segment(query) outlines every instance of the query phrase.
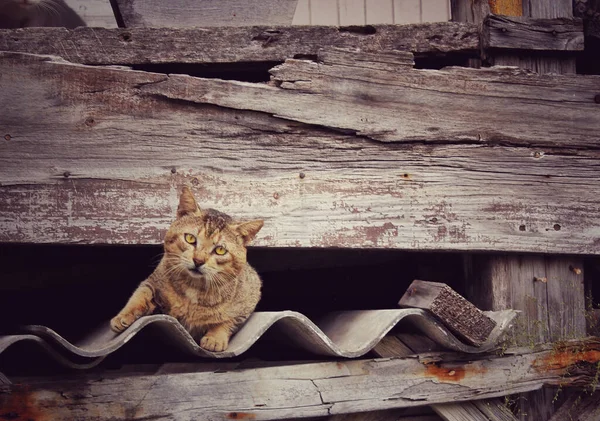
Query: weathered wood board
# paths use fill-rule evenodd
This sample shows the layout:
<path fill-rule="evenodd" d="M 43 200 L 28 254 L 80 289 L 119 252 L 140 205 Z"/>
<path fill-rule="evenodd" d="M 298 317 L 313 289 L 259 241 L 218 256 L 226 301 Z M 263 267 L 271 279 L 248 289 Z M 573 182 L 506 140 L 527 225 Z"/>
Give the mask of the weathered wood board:
<path fill-rule="evenodd" d="M 428 310 L 435 315 L 452 331 L 472 345 L 479 346 L 485 341 L 496 326 L 496 322 L 444 283 L 414 280 L 399 302 L 399 307 L 414 307 Z"/>
<path fill-rule="evenodd" d="M 358 48 L 365 51 L 380 50 L 401 50 L 424 53 L 475 52 L 479 50 L 479 31 L 476 25 L 451 22 L 438 23 L 410 25 L 383 25 L 360 27 L 293 27 L 287 26 L 259 27 L 183 28 L 137 28 L 125 29 L 83 28 L 68 30 L 61 28 L 33 28 L 10 30 L 0 30 L 0 51 L 8 51 L 57 55 L 75 63 L 101 65 L 130 65 L 172 63 L 231 63 L 284 61 L 289 58 L 316 55 L 322 47 Z"/>
<path fill-rule="evenodd" d="M 179 187 L 188 182 L 203 206 L 211 206 L 241 218 L 262 217 L 267 221 L 255 245 L 278 247 L 368 247 L 431 250 L 498 250 L 555 253 L 600 253 L 599 193 L 600 159 L 596 138 L 600 125 L 592 93 L 600 83 L 599 77 L 536 76 L 509 69 L 412 70 L 403 55 L 383 55 L 378 62 L 336 52 L 327 63 L 293 60 L 273 71 L 277 86 L 159 74 L 116 68 L 90 67 L 33 55 L 3 53 L 0 59 L 0 133 L 0 242 L 159 244 L 174 214 Z M 481 117 L 492 114 L 488 127 Z"/>
<path fill-rule="evenodd" d="M 238 370 L 225 369 L 207 372 L 97 379 L 50 381 L 31 384 L 0 385 L 0 407 L 21 419 L 52 420 L 175 419 L 183 421 L 201 418 L 205 420 L 240 419 L 266 420 L 309 417 L 429 405 L 491 398 L 540 388 L 544 384 L 560 384 L 564 387 L 590 384 L 594 379 L 600 354 L 597 337 L 583 342 L 573 342 L 536 351 L 526 350 L 512 350 L 504 355 L 470 356 L 468 360 L 457 354 L 432 354 L 418 358 L 343 361 Z"/>
<path fill-rule="evenodd" d="M 584 44 L 583 21 L 565 18 L 559 19 L 537 19 L 491 15 L 484 20 L 483 41 L 484 48 L 492 48 L 515 49 L 533 51 L 583 51 Z"/>

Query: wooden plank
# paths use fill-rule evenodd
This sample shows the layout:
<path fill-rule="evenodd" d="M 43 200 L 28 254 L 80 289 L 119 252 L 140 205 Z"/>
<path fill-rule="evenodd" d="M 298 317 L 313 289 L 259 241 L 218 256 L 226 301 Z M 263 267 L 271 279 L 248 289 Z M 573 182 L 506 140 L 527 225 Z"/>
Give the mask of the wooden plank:
<path fill-rule="evenodd" d="M 467 295 L 472 300 L 479 298 L 478 307 L 496 310 L 503 308 L 512 308 L 522 312 L 517 323 L 511 343 L 531 346 L 535 344 L 559 340 L 563 338 L 585 337 L 585 308 L 582 259 L 578 258 L 506 255 L 486 257 L 479 256 L 475 258 L 476 263 L 473 273 L 479 273 L 479 277 L 475 276 L 469 283 L 474 291 Z M 536 421 L 548 420 L 552 414 L 557 391 L 549 389 L 535 392 L 519 400 L 521 419 Z M 570 268 L 581 268 L 578 274 Z"/>
<path fill-rule="evenodd" d="M 122 69 L 75 65 L 42 57 L 8 53 L 1 58 L 3 111 L 0 162 L 0 242 L 160 244 L 175 212 L 178 187 L 190 183 L 201 203 L 241 218 L 265 217 L 266 223 L 255 245 L 271 247 L 348 247 L 435 250 L 507 250 L 550 253 L 600 253 L 597 198 L 600 193 L 598 151 L 581 149 L 532 148 L 496 144 L 444 143 L 440 139 L 453 137 L 442 131 L 434 145 L 414 142 L 402 144 L 376 142 L 368 138 L 389 136 L 389 132 L 366 131 L 357 135 L 323 127 L 319 110 L 309 125 L 270 115 L 290 113 L 320 95 L 265 85 L 171 76 Z M 426 87 L 438 72 L 405 70 L 422 83 L 394 93 L 390 82 L 405 72 L 353 68 L 349 73 L 381 74 L 388 84 L 383 92 L 377 83 L 356 86 L 356 96 L 346 94 L 347 105 L 336 92 L 322 109 L 355 110 L 370 104 L 387 104 L 386 121 L 398 127 L 398 113 L 410 110 L 395 98 L 425 98 Z M 471 84 L 474 92 L 498 90 L 495 95 L 513 96 L 507 85 L 511 73 L 465 69 L 440 72 L 439 87 L 454 83 L 455 89 Z M 425 118 L 417 106 L 412 124 L 417 132 L 439 123 L 435 114 Z M 538 93 L 523 86 L 535 86 L 536 77 L 517 75 L 530 108 Z M 557 98 L 564 87 L 579 83 L 580 78 L 543 78 L 541 82 L 556 80 Z M 333 127 L 347 127 L 352 124 L 343 113 L 327 113 L 341 118 Z M 382 118 L 382 109 L 374 107 L 359 118 L 373 118 Z M 548 122 L 540 131 L 571 129 Z M 580 131 L 579 139 L 595 138 L 591 128 Z M 576 110 L 574 89 L 569 89 L 569 106 Z M 595 78 L 582 78 L 582 93 Z M 440 88 L 432 93 L 432 103 L 443 96 Z M 571 126 L 573 143 L 577 142 L 577 127 Z M 480 92 L 473 97 L 475 107 L 481 96 Z M 312 62 L 296 62 L 313 69 Z M 336 85 L 331 77 L 326 89 Z M 465 71 L 471 80 L 460 80 Z M 369 65 L 387 67 L 390 62 Z"/>
<path fill-rule="evenodd" d="M 515 331 L 514 343 L 531 346 L 536 344 L 555 341 L 565 338 L 585 337 L 585 309 L 582 259 L 577 257 L 505 256 L 474 257 L 473 274 L 470 283 L 471 287 L 468 296 L 480 308 L 498 310 L 510 308 L 522 311 L 518 327 Z M 572 271 L 570 267 L 581 268 L 579 275 Z"/>
<path fill-rule="evenodd" d="M 600 417 L 600 391 L 586 390 L 588 391 L 581 391 L 572 394 L 549 421 L 561 421 L 565 420 L 574 421 L 597 421 Z"/>
<path fill-rule="evenodd" d="M 495 321 L 488 317 L 480 310 L 445 284 L 442 283 L 414 280 L 409 287 L 399 302 L 400 307 L 414 307 L 428 310 L 442 321 L 452 331 L 467 342 L 476 346 L 480 346 L 485 342 L 496 325 Z"/>
<path fill-rule="evenodd" d="M 511 49 L 542 51 L 584 51 L 584 37 L 582 21 L 570 19 L 545 19 L 511 18 L 504 16 L 495 16 L 491 15 L 484 22 L 484 48 Z"/>
<path fill-rule="evenodd" d="M 384 358 L 389 357 L 405 357 L 413 354 L 413 351 L 398 338 L 392 335 L 388 335 L 383 338 L 371 351 L 378 357 Z"/>
<path fill-rule="evenodd" d="M 560 57 L 546 53 L 535 54 L 529 53 L 498 53 L 489 61 L 496 65 L 502 65 L 517 66 L 523 68 L 542 74 L 552 73 L 567 74 L 576 74 L 576 60 L 574 55 L 569 57 Z M 523 12 L 522 16 L 538 19 L 547 19 L 564 18 L 569 19 L 573 17 L 573 7 L 572 0 L 532 0 L 523 2 Z"/>
<path fill-rule="evenodd" d="M 598 144 L 596 134 L 600 129 L 600 120 L 596 119 L 598 108 L 593 95 L 600 81 L 600 77 L 538 77 L 515 69 L 503 68 L 485 69 L 449 68 L 434 72 L 406 68 L 404 55 L 340 51 L 320 52 L 320 63 L 303 60 L 289 60 L 271 70 L 272 82 L 279 88 L 191 78 L 184 75 L 173 75 L 163 82 L 143 87 L 144 91 L 169 98 L 269 113 L 286 119 L 355 133 L 384 142 L 407 141 L 434 141 L 447 140 L 537 146 L 545 145 L 564 146 L 567 138 L 569 147 L 594 147 Z M 448 108 L 459 108 L 461 113 L 447 114 Z M 294 98 L 294 107 L 289 107 L 290 98 Z M 336 113 L 326 112 L 333 109 L 340 111 Z M 462 95 L 469 98 L 459 102 Z M 582 121 L 581 127 L 574 121 Z M 477 128 L 471 127 L 476 120 Z"/>
<path fill-rule="evenodd" d="M 517 419 L 513 413 L 508 409 L 506 404 L 502 400 L 498 399 L 491 400 L 476 400 L 472 402 L 484 415 L 488 417 L 490 421 L 516 421 Z"/>
<path fill-rule="evenodd" d="M 470 355 L 467 360 L 463 355 L 444 354 L 435 359 L 430 356 L 425 360 L 413 359 L 353 360 L 240 370 L 115 378 L 51 381 L 26 385 L 0 385 L 0 407 L 22 418 L 71 420 L 146 419 L 150 418 L 187 420 L 198 419 L 283 419 L 410 407 L 489 398 L 539 388 L 543 384 L 579 385 L 592 383 L 596 373 L 595 365 L 600 361 L 600 342 L 596 339 L 566 343 L 534 352 L 530 350 L 512 350 L 503 356 L 493 355 Z"/>
<path fill-rule="evenodd" d="M 435 412 L 445 421 L 500 421 L 500 418 L 491 418 L 487 415 L 482 413 L 478 407 L 474 402 L 464 402 L 459 404 L 454 403 L 438 404 L 432 406 Z M 517 420 L 514 416 L 508 420 Z"/>
<path fill-rule="evenodd" d="M 57 55 L 75 63 L 101 65 L 129 65 L 171 63 L 206 63 L 269 62 L 280 61 L 297 56 L 315 56 L 322 47 L 339 47 L 358 48 L 365 51 L 408 50 L 416 53 L 474 51 L 479 50 L 479 31 L 475 25 L 451 22 L 408 26 L 374 26 L 367 35 L 364 30 L 348 28 L 295 26 L 279 27 L 163 28 L 106 29 L 100 28 L 79 28 L 71 31 L 61 28 L 32 28 L 13 30 L 0 30 L 0 51 L 7 51 Z"/>
<path fill-rule="evenodd" d="M 466 22 L 480 24 L 490 13 L 490 6 L 488 0 L 450 0 L 451 12 L 452 20 L 456 22 Z"/>
<path fill-rule="evenodd" d="M 192 0 L 172 0 L 168 3 L 158 0 L 146 0 L 141 2 L 133 0 L 114 0 L 126 27 L 201 27 L 275 25 L 291 25 L 298 0 Z"/>
<path fill-rule="evenodd" d="M 433 410 L 442 418 L 447 421 L 516 421 L 514 415 L 497 399 L 490 399 L 486 400 L 479 400 L 471 402 L 453 403 L 449 403 L 432 405 Z M 373 350 L 376 354 L 382 357 L 407 357 L 414 353 L 404 343 L 394 336 L 386 336 Z M 420 352 L 429 352 L 431 349 L 430 341 L 426 336 L 409 335 L 402 338 L 413 346 L 412 347 Z"/>

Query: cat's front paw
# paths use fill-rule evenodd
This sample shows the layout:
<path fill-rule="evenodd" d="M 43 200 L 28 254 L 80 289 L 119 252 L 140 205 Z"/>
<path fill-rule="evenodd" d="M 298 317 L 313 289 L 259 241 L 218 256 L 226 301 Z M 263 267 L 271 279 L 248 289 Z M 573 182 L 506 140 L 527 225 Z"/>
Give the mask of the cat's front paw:
<path fill-rule="evenodd" d="M 217 352 L 221 352 L 226 350 L 228 346 L 228 337 L 221 335 L 215 336 L 207 334 L 201 339 L 200 343 L 200 347 L 208 351 Z"/>
<path fill-rule="evenodd" d="M 112 319 L 110 323 L 111 329 L 116 332 L 119 333 L 123 331 L 127 328 L 140 317 L 135 315 L 134 313 L 120 313 Z"/>

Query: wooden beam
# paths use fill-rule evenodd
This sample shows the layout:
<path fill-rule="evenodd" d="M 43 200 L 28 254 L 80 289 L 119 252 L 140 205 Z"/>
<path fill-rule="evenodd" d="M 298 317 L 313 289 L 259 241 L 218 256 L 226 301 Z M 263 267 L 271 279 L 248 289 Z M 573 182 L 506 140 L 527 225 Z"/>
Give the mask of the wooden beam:
<path fill-rule="evenodd" d="M 450 330 L 469 343 L 476 346 L 480 346 L 485 342 L 496 325 L 495 321 L 488 317 L 480 310 L 445 284 L 442 283 L 414 280 L 409 287 L 399 302 L 400 307 L 414 307 L 427 310 L 439 318 Z"/>
<path fill-rule="evenodd" d="M 491 398 L 539 388 L 544 384 L 560 384 L 564 387 L 588 384 L 594 380 L 600 360 L 600 340 L 593 338 L 585 341 L 574 341 L 536 351 L 526 350 L 512 350 L 503 356 L 487 355 L 464 356 L 455 354 L 429 355 L 424 359 L 417 358 L 343 361 L 241 370 L 114 378 L 52 381 L 31 384 L 0 385 L 0 409 L 21 419 L 62 420 L 156 419 L 256 419 L 274 419 L 297 418 L 419 406 Z"/>
<path fill-rule="evenodd" d="M 203 63 L 226 63 L 277 62 L 290 58 L 317 55 L 319 49 L 326 47 L 358 48 L 364 51 L 381 51 L 402 50 L 422 53 L 477 52 L 479 48 L 479 31 L 475 25 L 451 22 L 442 22 L 413 25 L 388 25 L 360 27 L 324 27 L 302 26 L 194 28 L 133 28 L 129 29 L 79 28 L 72 30 L 61 28 L 31 28 L 11 30 L 0 30 L 0 51 L 6 51 L 56 55 L 75 63 L 99 65 L 130 65 L 176 63 L 192 64 Z"/>
<path fill-rule="evenodd" d="M 489 399 L 485 400 L 478 400 L 473 402 L 451 403 L 438 404 L 432 405 L 433 410 L 442 418 L 446 421 L 516 421 L 514 415 L 497 399 Z M 407 357 L 418 353 L 431 351 L 431 342 L 427 337 L 420 335 L 412 335 L 409 342 L 413 348 L 412 350 L 402 341 L 398 337 L 391 335 L 387 335 L 372 351 L 380 357 Z"/>
<path fill-rule="evenodd" d="M 600 222 L 596 199 L 600 194 L 600 169 L 596 135 L 600 130 L 593 95 L 599 77 L 540 77 L 504 69 L 415 70 L 394 61 L 402 58 L 384 55 L 379 62 L 335 64 L 293 60 L 273 73 L 280 87 L 73 64 L 41 56 L 3 52 L 0 63 L 3 78 L 0 168 L 0 242 L 160 244 L 175 212 L 178 188 L 189 183 L 203 206 L 218 208 L 238 218 L 264 217 L 267 221 L 255 245 L 275 247 L 348 247 L 435 250 L 488 250 L 600 254 Z M 447 113 L 459 106 L 463 111 Z"/>
<path fill-rule="evenodd" d="M 564 18 L 560 19 L 537 19 L 489 15 L 484 21 L 484 28 L 482 34 L 483 39 L 482 46 L 484 48 L 525 50 L 532 51 L 583 51 L 584 47 L 583 21 Z"/>
<path fill-rule="evenodd" d="M 521 311 L 511 343 L 530 346 L 534 344 L 555 341 L 565 338 L 584 337 L 586 333 L 585 314 L 583 259 L 577 257 L 519 256 L 507 255 L 503 256 L 473 256 L 474 264 L 470 281 L 471 291 L 467 296 L 480 308 L 497 310 L 503 308 L 513 308 Z M 549 419 L 553 412 L 556 391 L 550 389 L 535 392 L 519 400 L 521 420 L 544 421 Z"/>
<path fill-rule="evenodd" d="M 542 74 L 552 73 L 567 74 L 576 74 L 576 60 L 574 54 L 568 57 L 560 56 L 544 53 L 535 55 L 530 52 L 521 52 L 503 53 L 499 52 L 490 58 L 492 64 L 499 65 L 518 66 Z M 551 19 L 562 18 L 571 19 L 573 16 L 573 5 L 572 0 L 531 0 L 523 2 L 523 10 L 522 16 L 535 19 Z M 511 0 L 497 0 L 500 1 L 513 1 Z"/>

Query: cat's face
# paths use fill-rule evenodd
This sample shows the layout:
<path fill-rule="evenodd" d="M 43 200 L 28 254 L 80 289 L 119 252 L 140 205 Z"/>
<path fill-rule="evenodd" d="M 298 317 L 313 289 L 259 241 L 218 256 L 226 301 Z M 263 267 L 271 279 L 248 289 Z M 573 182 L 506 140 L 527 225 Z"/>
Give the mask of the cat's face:
<path fill-rule="evenodd" d="M 165 261 L 169 276 L 205 281 L 207 285 L 221 286 L 236 278 L 246 263 L 246 246 L 254 237 L 263 225 L 263 221 L 237 222 L 227 215 L 211 209 L 201 210 L 197 205 L 189 189 L 184 188 L 181 196 L 176 219 L 172 224 L 165 237 Z"/>

